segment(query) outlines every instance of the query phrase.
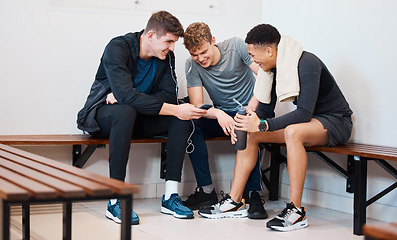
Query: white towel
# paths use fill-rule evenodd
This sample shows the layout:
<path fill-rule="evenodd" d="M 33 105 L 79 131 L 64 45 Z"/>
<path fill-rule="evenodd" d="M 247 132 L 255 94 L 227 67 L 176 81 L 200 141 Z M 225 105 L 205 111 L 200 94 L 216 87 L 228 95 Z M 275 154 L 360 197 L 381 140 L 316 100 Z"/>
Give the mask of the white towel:
<path fill-rule="evenodd" d="M 303 45 L 287 35 L 282 35 L 278 47 L 276 69 L 277 67 L 277 72 L 276 93 L 277 97 L 280 102 L 294 100 L 295 97 L 299 96 L 300 87 L 299 86 L 298 63 L 303 51 Z M 272 71 L 265 72 L 260 68 L 257 75 L 254 90 L 255 97 L 261 102 L 269 104 L 271 100 L 271 89 L 274 75 Z"/>

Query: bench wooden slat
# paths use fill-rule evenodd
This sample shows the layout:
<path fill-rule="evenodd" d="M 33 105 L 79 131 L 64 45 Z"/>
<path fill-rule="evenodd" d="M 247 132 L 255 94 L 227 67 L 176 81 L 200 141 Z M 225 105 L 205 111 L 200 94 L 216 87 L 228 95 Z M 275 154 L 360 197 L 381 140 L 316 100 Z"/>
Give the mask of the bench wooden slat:
<path fill-rule="evenodd" d="M 45 185 L 41 183 L 35 181 L 27 177 L 18 174 L 14 172 L 0 166 L 0 176 L 10 182 L 28 191 L 31 196 L 38 199 L 53 199 L 59 196 L 56 190 Z"/>
<path fill-rule="evenodd" d="M 27 200 L 29 197 L 29 193 L 24 189 L 0 177 L 0 198 L 2 198 L 6 200 L 11 200 L 9 201 L 16 200 L 18 201 L 23 200 Z"/>
<path fill-rule="evenodd" d="M 91 145 L 108 144 L 109 140 L 105 138 L 95 138 L 88 134 L 57 134 L 53 135 L 0 135 L 0 144 L 13 145 Z M 146 138 L 144 139 L 133 139 L 130 143 L 163 143 L 168 140 L 164 138 Z M 217 137 L 213 138 L 206 138 L 206 141 L 211 141 L 230 140 L 230 137 Z"/>
<path fill-rule="evenodd" d="M 72 217 L 72 202 L 76 201 L 105 200 L 111 198 L 117 198 L 121 200 L 123 205 L 121 214 L 122 218 L 121 227 L 121 239 L 130 239 L 131 235 L 131 229 L 129 215 L 130 214 L 133 194 L 139 189 L 137 186 L 119 181 L 121 187 L 130 190 L 131 194 L 115 194 L 109 187 L 103 186 L 95 181 L 91 181 L 83 177 L 88 171 L 79 169 L 82 176 L 65 171 L 61 169 L 70 167 L 69 165 L 57 162 L 41 157 L 39 161 L 35 161 L 34 157 L 37 156 L 15 148 L 0 144 L 0 203 L 1 207 L 0 212 L 0 239 L 10 239 L 10 206 L 17 204 L 23 206 L 22 226 L 24 239 L 30 239 L 30 204 L 35 203 L 63 203 L 62 225 L 63 237 L 67 239 L 71 239 Z M 95 189 L 97 188 L 106 189 L 106 194 L 95 196 L 92 190 L 86 191 L 82 188 L 70 183 L 70 181 L 77 181 L 81 184 L 86 184 Z M 64 195 L 60 194 L 57 188 L 68 185 L 72 188 L 77 188 L 81 194 L 70 198 L 65 198 L 70 192 L 66 190 Z M 108 180 L 117 181 L 113 179 L 107 178 L 102 180 L 105 182 Z M 57 164 L 58 167 L 51 167 L 52 162 Z M 49 173 L 55 176 L 47 175 Z"/>
<path fill-rule="evenodd" d="M 85 178 L 98 183 L 102 185 L 110 187 L 114 193 L 119 194 L 132 194 L 140 192 L 138 186 L 126 183 L 113 179 L 78 168 L 47 158 L 31 153 L 12 147 L 5 145 L 0 144 L 0 150 L 19 155 L 31 159 L 36 162 L 47 166 L 51 166 L 52 168 L 59 169 L 63 171 L 80 177 Z"/>
<path fill-rule="evenodd" d="M 307 150 L 311 151 L 315 151 L 335 153 L 342 154 L 351 155 L 370 158 L 376 159 L 380 159 L 397 161 L 397 151 L 395 148 L 379 146 L 375 145 L 370 145 L 355 143 L 348 143 L 343 145 L 328 147 L 306 147 Z"/>
<path fill-rule="evenodd" d="M 364 152 L 372 152 L 380 154 L 395 155 L 397 155 L 397 150 L 394 148 L 382 146 L 372 145 L 363 144 L 353 143 L 349 143 L 351 144 L 346 144 L 345 146 L 355 151 Z M 341 145 L 340 147 L 342 147 Z"/>
<path fill-rule="evenodd" d="M 108 144 L 109 140 L 105 138 L 95 138 L 88 134 L 60 134 L 56 135 L 0 135 L 0 143 L 8 145 L 89 145 Z M 134 139 L 130 142 L 135 143 L 157 143 L 166 142 L 168 139 L 160 138 L 150 138 L 146 139 Z"/>
<path fill-rule="evenodd" d="M 374 239 L 390 240 L 394 240 L 397 239 L 397 223 L 395 222 L 393 223 L 381 223 L 364 225 L 363 227 L 363 231 L 364 235 L 370 237 Z"/>
<path fill-rule="evenodd" d="M 99 196 L 108 195 L 112 193 L 111 189 L 98 183 L 89 180 L 49 166 L 38 163 L 26 158 L 0 150 L 0 156 L 8 159 L 14 163 L 9 162 L 8 164 L 10 169 L 14 169 L 20 173 L 26 174 L 28 176 L 33 177 L 37 180 L 61 191 L 61 195 L 66 198 L 70 197 L 85 196 L 81 192 L 83 188 L 86 193 L 92 196 Z"/>
<path fill-rule="evenodd" d="M 16 163 L 2 157 L 0 157 L 0 166 L 1 166 L 17 173 L 22 176 L 24 176 L 49 187 L 57 191 L 60 196 L 67 198 L 78 197 L 82 197 L 86 194 L 83 188 L 59 179 L 55 177 L 47 175 L 47 174 L 40 171 L 36 171 L 30 168 Z"/>

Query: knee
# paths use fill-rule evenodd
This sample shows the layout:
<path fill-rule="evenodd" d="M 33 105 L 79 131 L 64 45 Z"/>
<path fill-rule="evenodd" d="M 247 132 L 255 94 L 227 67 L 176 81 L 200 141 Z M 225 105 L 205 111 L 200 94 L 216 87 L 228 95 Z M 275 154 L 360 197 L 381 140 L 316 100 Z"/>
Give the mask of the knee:
<path fill-rule="evenodd" d="M 250 133 L 248 138 L 247 139 L 247 144 L 250 145 L 257 145 L 262 142 L 263 142 L 260 137 L 261 135 L 261 133 L 257 132 L 255 133 Z"/>
<path fill-rule="evenodd" d="M 129 105 L 118 105 L 113 112 L 114 115 L 113 116 L 118 122 L 122 121 L 123 122 L 134 122 L 137 112 L 136 112 L 135 108 Z"/>
<path fill-rule="evenodd" d="M 284 132 L 285 142 L 288 143 L 292 143 L 292 142 L 296 143 L 301 141 L 301 134 L 299 130 L 293 125 L 290 125 L 286 127 Z"/>
<path fill-rule="evenodd" d="M 180 127 L 180 129 L 186 131 L 190 131 L 192 128 L 192 124 L 190 120 L 181 120 L 177 118 L 176 119 L 177 123 L 178 121 L 178 127 Z"/>

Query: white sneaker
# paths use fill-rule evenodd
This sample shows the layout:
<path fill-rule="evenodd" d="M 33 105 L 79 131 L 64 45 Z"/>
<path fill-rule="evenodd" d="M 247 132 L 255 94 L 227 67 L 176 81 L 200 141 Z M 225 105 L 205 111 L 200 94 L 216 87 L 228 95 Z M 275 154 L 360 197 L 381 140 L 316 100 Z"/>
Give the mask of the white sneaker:
<path fill-rule="evenodd" d="M 306 217 L 306 212 L 304 207 L 302 207 L 299 211 L 294 205 L 292 201 L 291 203 L 287 203 L 287 205 L 285 209 L 277 216 L 271 220 L 267 222 L 266 226 L 274 230 L 283 231 L 290 231 L 299 229 L 307 227 L 308 225 Z"/>
<path fill-rule="evenodd" d="M 198 213 L 202 216 L 208 218 L 214 219 L 223 218 L 238 218 L 247 217 L 248 213 L 246 207 L 244 198 L 240 203 L 237 203 L 231 199 L 231 198 L 228 194 L 220 200 L 220 202 L 214 205 L 209 206 L 200 208 L 199 212 Z"/>

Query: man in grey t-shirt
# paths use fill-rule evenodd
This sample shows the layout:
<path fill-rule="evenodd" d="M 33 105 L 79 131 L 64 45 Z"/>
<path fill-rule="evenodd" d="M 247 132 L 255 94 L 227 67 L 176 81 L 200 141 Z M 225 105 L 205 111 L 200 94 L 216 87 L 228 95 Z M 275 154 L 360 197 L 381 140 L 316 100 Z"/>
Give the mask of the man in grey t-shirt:
<path fill-rule="evenodd" d="M 253 95 L 253 90 L 255 79 L 253 72 L 257 73 L 259 66 L 251 62 L 246 45 L 242 39 L 232 38 L 216 44 L 207 24 L 203 23 L 193 23 L 185 30 L 184 44 L 191 56 L 186 62 L 185 67 L 189 99 L 191 104 L 200 107 L 203 103 L 203 86 L 213 102 L 213 107 L 209 109 L 206 115 L 194 122 L 195 130 L 192 137 L 194 151 L 189 154 L 197 181 L 197 187 L 194 194 L 191 194 L 184 204 L 192 209 L 197 209 L 203 206 L 217 203 L 217 198 L 215 190 L 212 185 L 212 181 L 209 168 L 207 146 L 203 138 L 207 137 L 228 136 L 233 131 L 235 123 L 233 119 L 239 107 L 234 98 L 249 110 L 256 110 L 259 103 Z M 249 218 L 258 218 L 262 219 L 268 218 L 258 191 L 262 191 L 261 180 L 260 163 L 258 162 L 247 183 L 246 189 L 251 192 Z M 262 107 L 266 118 L 274 116 L 274 106 L 268 105 Z"/>

